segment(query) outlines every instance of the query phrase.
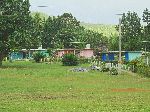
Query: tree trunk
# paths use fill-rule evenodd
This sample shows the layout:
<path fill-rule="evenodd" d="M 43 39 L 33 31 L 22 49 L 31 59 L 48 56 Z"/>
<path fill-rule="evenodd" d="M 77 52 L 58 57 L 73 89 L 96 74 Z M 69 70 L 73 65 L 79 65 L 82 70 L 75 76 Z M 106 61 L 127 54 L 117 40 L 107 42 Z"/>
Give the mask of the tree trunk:
<path fill-rule="evenodd" d="M 7 56 L 3 53 L 4 52 L 0 53 L 0 66 L 2 66 L 2 63 L 3 59 Z"/>

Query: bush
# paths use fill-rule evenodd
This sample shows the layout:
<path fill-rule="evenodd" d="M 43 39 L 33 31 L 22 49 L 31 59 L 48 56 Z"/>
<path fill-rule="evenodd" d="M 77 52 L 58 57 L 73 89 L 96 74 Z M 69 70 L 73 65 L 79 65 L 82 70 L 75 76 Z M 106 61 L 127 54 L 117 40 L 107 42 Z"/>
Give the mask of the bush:
<path fill-rule="evenodd" d="M 145 77 L 150 77 L 150 67 L 147 65 L 146 65 L 145 61 L 144 63 L 142 58 L 138 58 L 138 59 L 133 60 L 127 64 L 131 67 L 131 71 L 139 74 Z"/>
<path fill-rule="evenodd" d="M 109 72 L 109 68 L 104 67 L 103 66 L 101 71 L 104 72 Z"/>
<path fill-rule="evenodd" d="M 79 64 L 78 59 L 78 57 L 76 55 L 72 54 L 65 54 L 62 58 L 62 62 L 64 66 L 75 66 Z"/>
<path fill-rule="evenodd" d="M 131 61 L 127 64 L 131 67 L 131 71 L 136 73 L 138 68 L 138 64 L 140 63 L 139 59 L 136 59 Z"/>
<path fill-rule="evenodd" d="M 82 64 L 84 64 L 89 63 L 89 59 L 88 58 L 80 57 L 79 59 L 79 63 Z"/>
<path fill-rule="evenodd" d="M 118 72 L 116 68 L 111 68 L 110 70 L 110 74 L 113 75 L 118 75 Z"/>
<path fill-rule="evenodd" d="M 142 64 L 138 66 L 138 68 L 137 72 L 143 76 L 146 77 L 150 77 L 150 67 L 146 65 Z"/>
<path fill-rule="evenodd" d="M 42 52 L 34 52 L 33 54 L 33 58 L 35 61 L 36 62 L 40 62 L 40 60 L 46 57 Z"/>

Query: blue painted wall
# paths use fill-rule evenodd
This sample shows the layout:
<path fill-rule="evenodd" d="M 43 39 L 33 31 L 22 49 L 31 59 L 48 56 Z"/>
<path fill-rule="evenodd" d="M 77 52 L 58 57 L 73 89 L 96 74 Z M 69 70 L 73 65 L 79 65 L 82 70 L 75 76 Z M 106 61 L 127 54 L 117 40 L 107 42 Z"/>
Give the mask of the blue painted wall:
<path fill-rule="evenodd" d="M 109 61 L 113 61 L 114 59 L 114 53 L 109 53 L 108 55 Z"/>
<path fill-rule="evenodd" d="M 106 53 L 102 53 L 102 61 L 107 61 L 107 57 Z"/>
<path fill-rule="evenodd" d="M 23 53 L 21 52 L 14 52 L 10 54 L 10 59 L 12 60 L 23 59 Z"/>
<path fill-rule="evenodd" d="M 33 52 L 37 52 L 35 51 L 30 51 L 30 53 L 26 53 L 24 57 L 23 51 L 22 53 L 21 51 L 19 52 L 12 52 L 9 57 L 11 60 L 16 60 L 21 59 L 32 58 L 33 54 Z M 45 55 L 46 55 L 47 58 L 49 55 L 50 54 L 46 52 L 48 51 L 42 51 L 44 50 L 40 51 L 39 49 L 39 52 L 41 52 Z"/>
<path fill-rule="evenodd" d="M 126 61 L 131 61 L 142 56 L 142 52 L 137 52 L 133 51 L 135 52 L 127 52 L 125 53 L 125 57 Z"/>
<path fill-rule="evenodd" d="M 102 53 L 102 61 L 112 61 L 116 58 L 114 58 L 114 53 Z"/>

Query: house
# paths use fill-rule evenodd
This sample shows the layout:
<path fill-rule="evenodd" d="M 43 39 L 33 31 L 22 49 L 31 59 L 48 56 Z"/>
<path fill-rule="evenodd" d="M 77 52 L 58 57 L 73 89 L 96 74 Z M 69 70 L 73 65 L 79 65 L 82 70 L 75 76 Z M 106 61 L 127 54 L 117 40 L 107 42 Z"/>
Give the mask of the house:
<path fill-rule="evenodd" d="M 127 61 L 131 61 L 142 56 L 142 51 L 126 51 L 125 54 L 125 60 Z"/>
<path fill-rule="evenodd" d="M 122 57 L 126 58 L 125 59 L 125 61 L 131 61 L 142 56 L 142 51 L 122 51 Z M 101 53 L 102 57 L 101 56 L 103 62 L 104 61 L 109 61 L 118 60 L 114 58 L 118 57 L 117 58 L 120 56 L 119 55 L 119 51 L 109 51 L 107 52 L 103 52 Z"/>
<path fill-rule="evenodd" d="M 79 56 L 87 58 L 90 58 L 94 56 L 94 50 L 89 48 L 90 49 L 86 49 L 80 50 L 80 55 Z"/>
<path fill-rule="evenodd" d="M 55 53 L 56 57 L 61 57 L 65 54 L 66 54 L 70 53 L 75 54 L 76 50 L 74 49 L 57 49 Z"/>
<path fill-rule="evenodd" d="M 77 49 L 57 49 L 56 54 L 57 57 L 61 57 L 65 54 L 71 53 L 80 57 L 91 58 L 93 55 L 94 57 L 94 50 L 92 49 L 85 49 L 87 48 L 81 50 Z"/>
<path fill-rule="evenodd" d="M 9 56 L 10 59 L 12 60 L 16 60 L 29 59 L 33 58 L 33 53 L 36 52 L 41 52 L 45 55 L 46 55 L 47 58 L 49 55 L 49 53 L 47 53 L 47 49 L 42 49 L 42 46 L 41 46 L 37 49 L 32 49 L 26 50 L 28 49 L 23 49 L 17 52 L 11 52 Z"/>

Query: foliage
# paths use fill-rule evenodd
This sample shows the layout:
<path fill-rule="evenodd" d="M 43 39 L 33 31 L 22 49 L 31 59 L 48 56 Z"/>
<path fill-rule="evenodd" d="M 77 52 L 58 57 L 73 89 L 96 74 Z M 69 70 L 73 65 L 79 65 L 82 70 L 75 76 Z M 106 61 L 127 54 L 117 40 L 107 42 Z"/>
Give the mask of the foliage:
<path fill-rule="evenodd" d="M 0 66 L 2 63 L 3 58 L 7 56 L 12 50 L 19 50 L 23 48 L 30 49 L 28 48 L 40 46 L 39 45 L 38 43 L 39 41 L 39 36 L 38 38 L 39 32 L 37 25 L 39 21 L 38 22 L 36 17 L 36 19 L 33 19 L 30 15 L 29 6 L 30 8 L 29 0 L 1 0 L 0 3 L 0 24 Z"/>
<path fill-rule="evenodd" d="M 104 72 L 109 72 L 109 68 L 105 67 L 102 67 L 101 71 Z"/>
<path fill-rule="evenodd" d="M 145 46 L 147 49 L 147 51 L 150 51 L 150 13 L 148 9 L 146 8 L 143 12 L 143 22 L 147 23 L 146 24 L 143 29 L 143 37 L 142 41 L 148 41 L 146 43 L 142 43 L 144 48 Z"/>
<path fill-rule="evenodd" d="M 79 27 L 79 21 L 77 21 L 75 17 L 71 16 L 73 15 L 69 13 L 64 13 L 63 15 L 56 17 L 49 17 L 46 21 L 44 25 L 42 42 L 44 48 L 64 48 L 73 47 L 71 43 L 72 42 L 74 42 L 75 38 L 77 35 L 75 31 L 75 30 L 79 29 L 80 25 Z"/>
<path fill-rule="evenodd" d="M 131 61 L 130 60 L 129 64 L 131 67 L 131 71 L 133 72 L 137 72 L 138 66 L 139 62 L 140 63 L 138 59 L 136 59 Z"/>
<path fill-rule="evenodd" d="M 84 57 L 80 57 L 79 59 L 79 63 L 82 64 L 90 63 L 89 62 L 90 59 Z"/>
<path fill-rule="evenodd" d="M 137 67 L 138 68 L 137 71 L 138 73 L 145 77 L 150 77 L 150 67 L 144 64 L 142 64 Z"/>
<path fill-rule="evenodd" d="M 113 67 L 113 68 L 110 69 L 110 74 L 113 75 L 118 75 L 118 73 L 117 69 Z"/>
<path fill-rule="evenodd" d="M 142 31 L 142 27 L 140 21 L 141 19 L 138 17 L 137 13 L 133 12 L 129 12 L 125 14 L 126 13 L 124 13 L 121 20 L 121 31 L 123 46 L 122 44 L 122 49 L 125 50 L 131 50 L 129 51 L 137 50 L 141 50 Z M 118 25 L 117 28 L 118 30 Z"/>
<path fill-rule="evenodd" d="M 109 72 L 109 68 L 105 66 L 107 65 L 105 64 L 107 63 L 103 62 L 101 64 L 101 72 Z"/>
<path fill-rule="evenodd" d="M 145 77 L 150 77 L 150 66 L 146 64 L 145 59 L 147 57 L 141 57 L 143 58 L 139 58 L 131 61 L 129 62 L 128 63 L 129 68 L 130 67 L 132 72 L 138 73 Z"/>
<path fill-rule="evenodd" d="M 78 59 L 78 57 L 76 55 L 72 54 L 65 54 L 62 59 L 62 62 L 64 66 L 75 66 L 79 64 Z"/>
<path fill-rule="evenodd" d="M 42 52 L 34 52 L 33 54 L 33 58 L 35 61 L 36 62 L 40 62 L 41 60 L 42 59 L 46 57 Z"/>
<path fill-rule="evenodd" d="M 63 15 L 56 17 L 50 17 L 46 20 L 44 25 L 43 32 L 42 43 L 44 48 L 77 48 L 81 49 L 81 48 L 85 47 L 85 44 L 91 44 L 91 46 L 92 48 L 97 47 L 101 44 L 104 42 L 102 41 L 108 40 L 104 38 L 103 34 L 89 30 L 86 29 L 82 26 L 81 26 L 79 21 L 70 13 L 64 13 Z M 75 44 L 72 42 L 82 42 L 79 44 Z"/>
<path fill-rule="evenodd" d="M 111 52 L 111 50 L 114 51 L 118 51 L 119 47 L 118 43 L 119 45 L 119 39 L 118 34 L 113 34 L 111 35 L 110 36 L 108 40 L 108 47 Z"/>
<path fill-rule="evenodd" d="M 55 55 L 55 51 L 57 51 L 51 48 L 48 48 L 47 51 L 49 54 L 49 56 L 53 57 Z"/>
<path fill-rule="evenodd" d="M 85 36 L 84 39 L 84 41 L 85 39 L 87 44 L 88 42 L 91 46 L 91 48 L 97 49 L 101 47 L 102 46 L 107 44 L 107 38 L 105 36 L 104 37 L 102 33 L 95 32 L 90 30 L 86 30 Z"/>

